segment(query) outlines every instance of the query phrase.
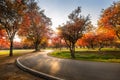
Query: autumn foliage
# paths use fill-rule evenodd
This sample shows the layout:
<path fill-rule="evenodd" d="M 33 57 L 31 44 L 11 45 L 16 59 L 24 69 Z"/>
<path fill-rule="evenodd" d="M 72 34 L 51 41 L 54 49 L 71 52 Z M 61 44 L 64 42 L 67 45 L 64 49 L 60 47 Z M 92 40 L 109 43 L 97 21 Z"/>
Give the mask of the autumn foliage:
<path fill-rule="evenodd" d="M 113 28 L 109 27 L 100 27 L 95 31 L 97 32 L 89 32 L 84 34 L 82 38 L 77 41 L 77 45 L 83 47 L 92 48 L 93 49 L 98 47 L 99 49 L 100 51 L 101 49 L 101 48 L 105 47 L 109 47 L 114 46 L 110 44 L 112 43 L 113 44 L 116 40 L 116 34 Z"/>
<path fill-rule="evenodd" d="M 82 47 L 86 47 L 85 46 L 93 48 L 94 44 L 95 37 L 95 33 L 90 32 L 85 34 L 84 34 L 82 38 L 77 41 L 77 45 Z"/>
<path fill-rule="evenodd" d="M 112 5 L 106 9 L 102 11 L 102 14 L 100 19 L 98 23 L 99 26 L 110 27 L 112 27 L 115 31 L 116 34 L 119 39 L 120 39 L 120 1 L 116 2 L 114 2 L 113 5 Z"/>
<path fill-rule="evenodd" d="M 9 42 L 6 38 L 6 34 L 4 30 L 0 30 L 0 49 L 8 49 L 10 44 L 9 43 Z"/>

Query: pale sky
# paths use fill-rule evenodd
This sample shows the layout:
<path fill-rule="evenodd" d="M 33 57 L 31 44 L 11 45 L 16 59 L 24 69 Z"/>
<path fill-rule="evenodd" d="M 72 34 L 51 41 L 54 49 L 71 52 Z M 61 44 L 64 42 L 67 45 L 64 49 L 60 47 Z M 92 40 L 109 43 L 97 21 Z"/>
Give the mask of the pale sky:
<path fill-rule="evenodd" d="M 81 14 L 85 16 L 88 16 L 86 15 L 90 14 L 90 18 L 92 22 L 92 24 L 96 26 L 97 22 L 98 18 L 99 19 L 101 12 L 101 10 L 106 8 L 108 7 L 115 1 L 115 2 L 119 0 L 39 0 L 38 0 L 38 4 L 40 8 L 45 10 L 45 12 L 46 16 L 50 17 L 52 21 L 52 25 L 53 23 L 52 28 L 54 29 L 63 23 L 67 23 L 66 22 L 68 19 L 68 15 L 75 9 L 79 6 L 81 7 L 82 12 Z"/>

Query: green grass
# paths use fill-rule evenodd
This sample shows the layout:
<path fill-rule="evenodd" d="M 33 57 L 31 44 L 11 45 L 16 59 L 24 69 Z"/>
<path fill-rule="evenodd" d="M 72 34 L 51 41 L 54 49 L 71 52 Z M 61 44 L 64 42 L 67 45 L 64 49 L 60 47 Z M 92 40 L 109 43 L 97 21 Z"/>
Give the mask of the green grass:
<path fill-rule="evenodd" d="M 18 50 L 13 50 L 13 55 L 20 55 L 22 53 L 26 53 L 34 51 L 31 49 L 20 49 Z M 0 56 L 5 55 L 9 55 L 9 50 L 0 50 Z"/>
<path fill-rule="evenodd" d="M 74 50 L 79 51 L 98 51 L 98 48 L 93 49 L 83 48 L 77 48 Z M 103 48 L 100 50 L 105 51 L 120 51 L 120 49 L 118 48 Z M 65 48 L 62 48 L 62 51 L 68 51 L 70 49 Z M 59 50 L 60 49 L 56 49 L 52 48 L 55 50 Z M 50 49 L 52 49 L 51 47 Z"/>
<path fill-rule="evenodd" d="M 98 53 L 98 51 L 97 50 L 99 49 L 89 50 L 91 49 L 76 49 L 76 51 L 75 56 L 76 56 L 75 60 L 79 60 L 92 61 L 108 62 L 116 62 L 120 63 L 120 49 L 108 48 L 104 48 L 103 50 L 102 48 L 102 53 Z M 54 57 L 63 58 L 71 59 L 70 53 L 69 50 L 65 49 L 61 50 L 60 52 L 60 50 L 56 50 L 52 53 L 50 55 Z"/>

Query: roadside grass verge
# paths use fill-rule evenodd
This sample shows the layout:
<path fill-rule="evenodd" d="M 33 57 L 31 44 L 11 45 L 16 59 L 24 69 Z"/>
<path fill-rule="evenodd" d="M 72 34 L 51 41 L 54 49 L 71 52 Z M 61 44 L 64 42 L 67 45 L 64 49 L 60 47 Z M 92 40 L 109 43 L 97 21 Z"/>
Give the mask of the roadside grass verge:
<path fill-rule="evenodd" d="M 18 55 L 24 53 L 32 52 L 34 50 L 30 49 L 20 49 L 18 50 L 13 50 L 13 56 L 16 55 Z M 8 55 L 9 57 L 9 50 L 0 50 L 0 56 L 4 55 Z"/>
<path fill-rule="evenodd" d="M 105 62 L 111 62 L 120 63 L 120 49 L 109 48 L 105 48 L 101 50 L 103 51 L 100 53 L 96 50 L 98 49 L 92 49 L 94 50 L 88 49 L 82 49 L 78 48 L 80 49 L 76 49 L 75 56 L 76 56 L 75 60 L 81 60 L 90 61 Z M 69 50 L 65 49 L 60 50 L 62 51 L 58 50 L 56 50 L 53 52 L 49 54 L 51 56 L 61 58 L 67 59 L 71 59 L 70 53 Z"/>

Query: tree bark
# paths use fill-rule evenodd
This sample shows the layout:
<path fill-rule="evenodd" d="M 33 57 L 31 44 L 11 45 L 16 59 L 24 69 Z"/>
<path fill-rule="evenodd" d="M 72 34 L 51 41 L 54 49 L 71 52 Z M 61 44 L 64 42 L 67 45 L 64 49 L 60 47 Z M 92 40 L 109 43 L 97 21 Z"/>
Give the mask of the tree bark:
<path fill-rule="evenodd" d="M 103 44 L 101 43 L 100 42 L 100 46 L 98 50 L 100 54 L 101 52 L 102 47 L 103 49 Z"/>
<path fill-rule="evenodd" d="M 13 39 L 11 39 L 10 42 L 10 51 L 9 56 L 13 56 Z"/>
<path fill-rule="evenodd" d="M 35 51 L 40 51 L 39 46 L 39 45 L 36 41 L 35 46 Z"/>
<path fill-rule="evenodd" d="M 71 57 L 71 58 L 75 59 L 75 44 L 72 44 L 70 49 Z"/>
<path fill-rule="evenodd" d="M 61 46 L 61 41 L 60 39 L 59 48 L 61 52 L 62 44 Z"/>

